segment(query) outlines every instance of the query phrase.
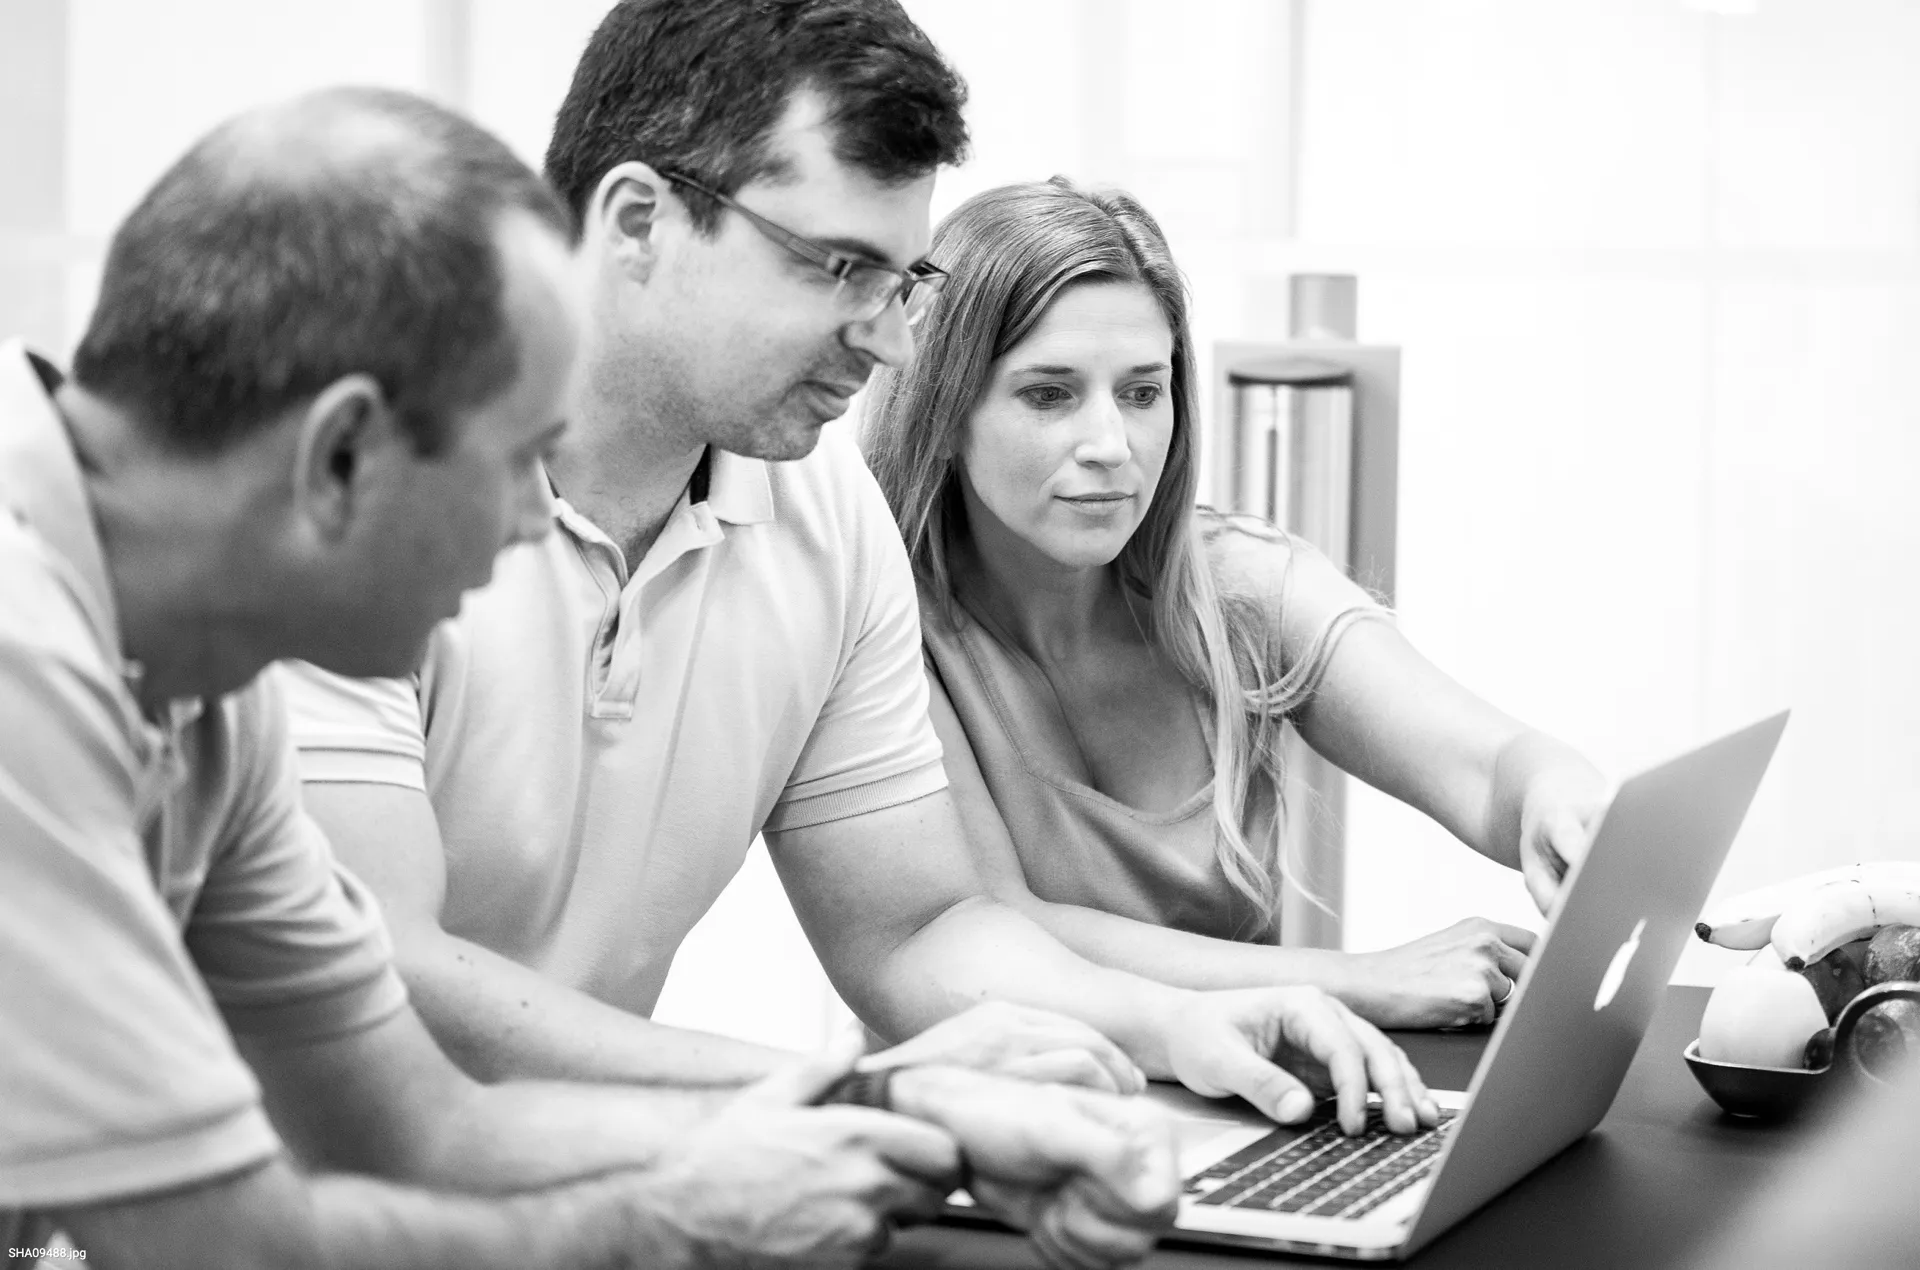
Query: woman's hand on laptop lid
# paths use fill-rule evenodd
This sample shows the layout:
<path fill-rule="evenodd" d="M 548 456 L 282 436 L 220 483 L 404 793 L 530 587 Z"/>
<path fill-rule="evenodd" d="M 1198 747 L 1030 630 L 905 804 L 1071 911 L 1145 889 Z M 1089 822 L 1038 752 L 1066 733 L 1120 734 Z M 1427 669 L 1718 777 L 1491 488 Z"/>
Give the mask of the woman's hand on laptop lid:
<path fill-rule="evenodd" d="M 1332 996 L 1311 986 L 1194 992 L 1169 1030 L 1168 1064 L 1176 1078 L 1193 1091 L 1209 1097 L 1239 1095 L 1281 1124 L 1299 1123 L 1310 1116 L 1320 1096 L 1335 1095 L 1341 1129 L 1352 1135 L 1365 1130 L 1369 1090 L 1379 1092 L 1387 1128 L 1407 1134 L 1438 1124 L 1438 1108 L 1410 1060 L 1398 1046 Z"/>
<path fill-rule="evenodd" d="M 1563 882 L 1584 855 L 1613 790 L 1607 779 L 1582 756 L 1556 742 L 1540 744 L 1514 764 L 1526 768 L 1520 780 L 1518 842 L 1519 866 L 1530 894 L 1541 914 L 1549 916 Z M 1503 782 L 1496 772 L 1496 792 Z M 1500 765 L 1508 765 L 1504 754 Z"/>

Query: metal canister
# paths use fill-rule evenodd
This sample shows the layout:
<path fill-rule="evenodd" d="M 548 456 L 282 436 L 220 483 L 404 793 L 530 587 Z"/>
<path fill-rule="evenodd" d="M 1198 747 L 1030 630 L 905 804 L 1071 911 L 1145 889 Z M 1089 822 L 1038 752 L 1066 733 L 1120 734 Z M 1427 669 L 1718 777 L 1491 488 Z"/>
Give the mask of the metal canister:
<path fill-rule="evenodd" d="M 1227 368 L 1233 402 L 1224 489 L 1231 509 L 1255 513 L 1314 545 L 1345 571 L 1351 567 L 1354 400 L 1352 370 L 1311 356 L 1288 355 L 1241 362 Z M 1341 914 L 1344 885 L 1345 773 L 1313 752 L 1290 727 L 1286 735 L 1281 850 L 1296 883 L 1282 888 L 1281 935 L 1288 945 L 1339 948 L 1342 943 Z"/>

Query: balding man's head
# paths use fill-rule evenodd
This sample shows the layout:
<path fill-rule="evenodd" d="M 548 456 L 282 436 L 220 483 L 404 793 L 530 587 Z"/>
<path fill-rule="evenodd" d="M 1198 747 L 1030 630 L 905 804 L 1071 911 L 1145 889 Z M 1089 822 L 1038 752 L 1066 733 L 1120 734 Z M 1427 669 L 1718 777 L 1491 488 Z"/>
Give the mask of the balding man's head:
<path fill-rule="evenodd" d="M 97 306 L 75 358 L 74 377 L 82 387 L 123 408 L 172 448 L 214 452 L 348 374 L 363 373 L 375 379 L 424 452 L 440 447 L 452 412 L 486 399 L 514 379 L 518 357 L 501 308 L 503 282 L 496 237 L 501 216 L 517 210 L 566 235 L 568 214 L 547 186 L 499 141 L 464 118 L 407 93 L 373 89 L 335 89 L 248 113 L 217 128 L 165 173 L 114 236 Z"/>

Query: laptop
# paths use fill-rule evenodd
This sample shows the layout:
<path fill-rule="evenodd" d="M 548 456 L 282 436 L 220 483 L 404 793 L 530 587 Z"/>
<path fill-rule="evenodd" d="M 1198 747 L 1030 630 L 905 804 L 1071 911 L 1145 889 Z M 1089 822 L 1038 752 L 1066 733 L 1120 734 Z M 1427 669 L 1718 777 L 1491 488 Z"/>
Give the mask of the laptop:
<path fill-rule="evenodd" d="M 1785 711 L 1631 777 L 1617 786 L 1585 857 L 1564 882 L 1547 931 L 1536 944 L 1466 1091 L 1434 1091 L 1443 1121 L 1435 1130 L 1402 1137 L 1380 1128 L 1377 1099 L 1367 1134 L 1346 1139 L 1325 1105 L 1303 1126 L 1277 1127 L 1243 1103 L 1219 1103 L 1158 1083 L 1149 1095 L 1171 1107 L 1179 1124 L 1186 1189 L 1171 1241 L 1355 1260 L 1403 1260 L 1594 1128 L 1613 1101 L 1785 727 Z"/>

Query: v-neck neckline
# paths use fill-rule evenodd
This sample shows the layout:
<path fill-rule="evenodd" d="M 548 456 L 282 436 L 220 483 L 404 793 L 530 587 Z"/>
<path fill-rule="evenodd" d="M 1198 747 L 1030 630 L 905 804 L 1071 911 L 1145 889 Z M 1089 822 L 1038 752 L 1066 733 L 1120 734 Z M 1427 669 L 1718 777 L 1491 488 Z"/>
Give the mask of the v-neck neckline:
<path fill-rule="evenodd" d="M 1000 684 L 995 668 L 987 664 L 973 641 L 978 638 L 993 642 L 1009 662 L 1020 658 L 1033 665 L 1049 692 L 1067 738 L 1081 751 L 1082 764 L 1092 771 L 1050 678 L 1032 657 L 995 633 L 994 624 L 957 593 L 954 598 L 961 621 L 954 624 L 959 647 L 970 663 L 1020 763 L 1030 776 L 1062 791 L 1093 801 L 1145 823 L 1171 825 L 1187 819 L 1212 800 L 1216 776 L 1210 775 L 1198 789 L 1164 812 L 1134 806 L 1046 763 L 1038 761 L 1021 728 L 1015 726 L 1017 715 Z M 1208 764 L 1212 766 L 1212 737 L 1198 703 L 1188 694 L 1208 755 Z"/>

